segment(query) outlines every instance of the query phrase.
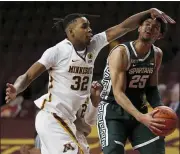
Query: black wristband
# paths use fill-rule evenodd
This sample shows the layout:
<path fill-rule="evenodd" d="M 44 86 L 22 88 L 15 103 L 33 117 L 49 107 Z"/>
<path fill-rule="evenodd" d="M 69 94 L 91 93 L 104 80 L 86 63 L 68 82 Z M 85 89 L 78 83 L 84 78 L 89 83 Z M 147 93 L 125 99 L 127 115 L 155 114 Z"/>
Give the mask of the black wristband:
<path fill-rule="evenodd" d="M 152 108 L 153 107 L 154 108 L 158 106 L 163 106 L 163 103 L 162 103 L 160 94 L 158 89 L 157 86 L 148 86 L 147 88 L 146 86 L 145 92 L 147 101 L 148 101 Z"/>

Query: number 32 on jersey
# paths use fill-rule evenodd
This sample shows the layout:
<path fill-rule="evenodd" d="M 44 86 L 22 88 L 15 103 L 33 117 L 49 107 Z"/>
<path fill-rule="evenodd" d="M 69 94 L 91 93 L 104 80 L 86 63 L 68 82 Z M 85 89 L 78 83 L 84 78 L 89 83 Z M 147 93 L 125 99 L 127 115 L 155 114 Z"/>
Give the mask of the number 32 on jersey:
<path fill-rule="evenodd" d="M 129 88 L 144 88 L 149 77 L 149 75 L 134 75 L 129 83 Z"/>
<path fill-rule="evenodd" d="M 71 89 L 74 90 L 79 90 L 83 91 L 87 90 L 88 86 L 89 78 L 88 76 L 80 77 L 82 76 L 75 76 L 72 78 L 75 82 L 74 85 L 71 85 Z"/>

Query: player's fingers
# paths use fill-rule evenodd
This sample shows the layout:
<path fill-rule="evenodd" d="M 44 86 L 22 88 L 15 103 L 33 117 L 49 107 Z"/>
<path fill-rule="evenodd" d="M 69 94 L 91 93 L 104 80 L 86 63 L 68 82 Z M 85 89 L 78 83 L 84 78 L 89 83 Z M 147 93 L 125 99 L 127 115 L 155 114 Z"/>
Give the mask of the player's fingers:
<path fill-rule="evenodd" d="M 97 87 L 95 84 L 91 86 L 92 88 L 96 89 Z"/>
<path fill-rule="evenodd" d="M 166 127 L 165 126 L 164 124 L 156 123 L 152 123 L 151 126 L 155 126 L 154 127 L 162 129 Z"/>
<path fill-rule="evenodd" d="M 158 134 L 162 133 L 162 130 L 159 129 L 153 126 L 150 126 L 149 129 L 153 132 L 160 133 Z"/>
<path fill-rule="evenodd" d="M 10 101 L 9 97 L 8 99 L 7 97 L 6 103 L 9 103 Z"/>
<path fill-rule="evenodd" d="M 10 88 L 6 88 L 6 92 L 10 92 Z"/>
<path fill-rule="evenodd" d="M 8 88 L 9 86 L 9 88 L 14 90 L 15 89 L 13 85 L 14 84 L 9 84 Z"/>
<path fill-rule="evenodd" d="M 172 24 L 175 24 L 176 23 L 175 20 L 174 21 L 171 17 L 164 13 L 163 15 L 168 22 Z"/>
<path fill-rule="evenodd" d="M 151 122 L 154 123 L 165 124 L 166 121 L 163 119 L 153 118 Z"/>
<path fill-rule="evenodd" d="M 101 88 L 101 85 L 98 83 L 96 84 L 97 88 Z"/>
<path fill-rule="evenodd" d="M 97 87 L 96 86 L 97 81 L 93 81 L 91 87 L 93 88 Z"/>
<path fill-rule="evenodd" d="M 152 116 L 159 112 L 159 110 L 158 109 L 154 109 L 150 114 Z"/>
<path fill-rule="evenodd" d="M 168 23 L 166 19 L 163 14 L 159 16 L 163 21 L 164 23 Z"/>
<path fill-rule="evenodd" d="M 6 102 L 9 98 L 9 96 L 6 96 L 5 98 Z"/>

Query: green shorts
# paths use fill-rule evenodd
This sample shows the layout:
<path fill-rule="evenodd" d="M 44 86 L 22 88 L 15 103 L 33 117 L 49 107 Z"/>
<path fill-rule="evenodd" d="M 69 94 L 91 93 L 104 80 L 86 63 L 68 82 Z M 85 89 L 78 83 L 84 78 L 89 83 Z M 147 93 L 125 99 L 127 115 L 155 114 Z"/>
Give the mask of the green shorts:
<path fill-rule="evenodd" d="M 133 148 L 138 150 L 143 154 L 164 154 L 165 152 L 165 147 L 164 138 L 160 138 L 160 137 L 155 135 L 145 126 L 134 119 L 134 118 L 126 116 L 123 115 L 116 104 L 112 104 L 106 103 L 102 101 L 99 105 L 98 118 L 98 126 L 97 124 L 99 136 L 102 148 L 104 154 L 116 154 L 123 153 L 124 151 L 124 147 L 127 140 L 128 138 L 131 143 Z"/>

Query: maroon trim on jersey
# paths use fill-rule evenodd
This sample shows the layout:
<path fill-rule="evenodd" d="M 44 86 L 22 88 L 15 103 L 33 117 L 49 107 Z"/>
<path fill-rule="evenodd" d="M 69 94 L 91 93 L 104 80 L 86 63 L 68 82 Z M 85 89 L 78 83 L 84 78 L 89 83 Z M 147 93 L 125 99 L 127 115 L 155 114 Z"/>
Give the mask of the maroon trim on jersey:
<path fill-rule="evenodd" d="M 78 143 L 78 139 L 77 141 L 76 137 L 72 131 L 69 127 L 67 123 L 61 118 L 59 116 L 58 117 L 56 113 L 53 113 L 54 118 L 58 121 L 64 126 L 65 130 L 69 132 L 72 137 L 74 138 L 77 143 Z"/>
<path fill-rule="evenodd" d="M 49 97 L 48 100 L 46 99 L 44 99 L 42 104 L 41 109 L 43 109 L 45 105 L 46 102 L 48 101 L 49 102 L 53 101 L 52 100 L 52 95 L 53 94 L 49 93 Z M 52 85 L 53 79 L 51 75 L 50 78 L 50 82 L 49 80 L 50 86 L 48 88 L 48 92 L 49 90 L 49 89 L 53 88 L 53 83 Z"/>
<path fill-rule="evenodd" d="M 76 137 L 68 125 L 63 119 L 56 115 L 58 114 L 54 113 L 53 114 L 54 118 L 61 124 L 59 125 L 63 125 L 62 126 L 67 133 L 69 134 L 72 139 L 77 145 L 79 147 L 78 150 L 79 152 L 77 153 L 84 154 L 83 150 L 82 150 L 81 146 L 76 138 Z"/>
<path fill-rule="evenodd" d="M 78 53 L 79 52 L 74 49 L 76 53 L 80 58 L 86 62 L 87 51 L 87 47 L 85 50 L 85 56 L 83 57 Z"/>

